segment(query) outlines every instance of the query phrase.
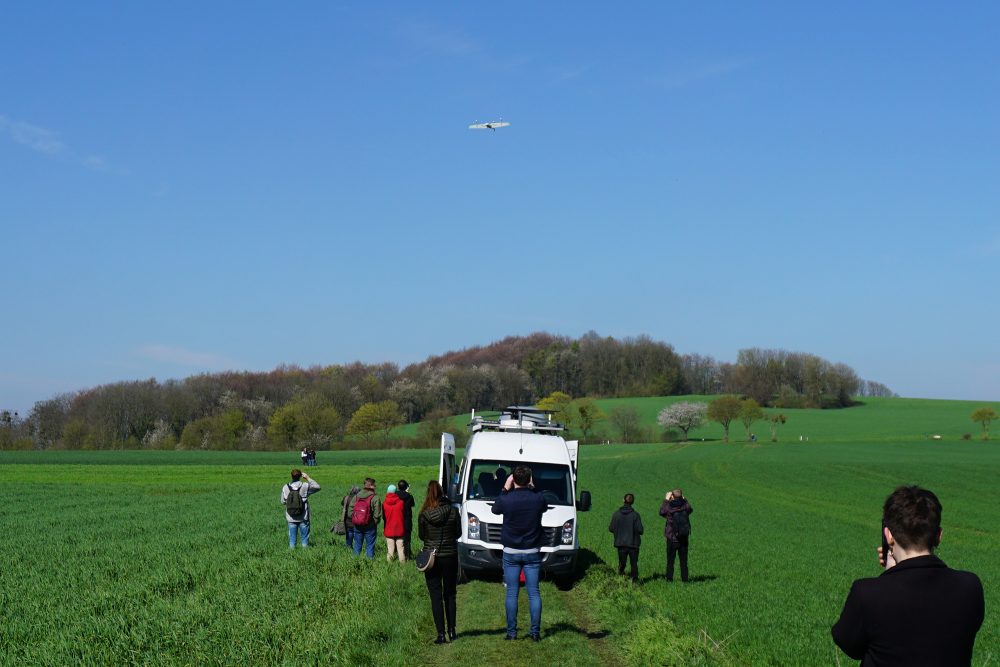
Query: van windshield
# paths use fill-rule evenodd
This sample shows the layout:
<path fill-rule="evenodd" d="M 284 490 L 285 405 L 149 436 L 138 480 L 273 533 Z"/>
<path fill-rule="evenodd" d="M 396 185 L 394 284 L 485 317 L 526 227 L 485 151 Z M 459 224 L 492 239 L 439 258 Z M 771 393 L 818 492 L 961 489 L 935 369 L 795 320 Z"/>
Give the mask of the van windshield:
<path fill-rule="evenodd" d="M 473 460 L 471 465 L 468 481 L 468 499 L 494 500 L 502 490 L 507 478 L 517 465 L 528 465 L 531 469 L 535 488 L 542 492 L 549 505 L 574 505 L 569 467 L 564 465 L 543 463 L 523 463 L 493 460 Z"/>

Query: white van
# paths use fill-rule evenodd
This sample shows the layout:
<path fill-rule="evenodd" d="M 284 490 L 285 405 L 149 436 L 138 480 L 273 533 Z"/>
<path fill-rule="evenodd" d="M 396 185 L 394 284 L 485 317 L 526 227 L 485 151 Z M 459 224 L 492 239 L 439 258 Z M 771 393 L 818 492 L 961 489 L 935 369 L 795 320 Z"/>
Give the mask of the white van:
<path fill-rule="evenodd" d="M 551 421 L 549 414 L 534 407 L 510 406 L 496 420 L 477 417 L 473 411 L 469 427 L 471 434 L 460 463 L 456 467 L 456 449 L 453 435 L 442 433 L 439 477 L 444 491 L 461 513 L 462 531 L 458 541 L 459 562 L 464 571 L 502 570 L 502 547 L 500 540 L 503 517 L 492 513 L 491 506 L 516 465 L 525 465 L 532 468 L 534 487 L 541 491 L 549 506 L 543 517 L 544 542 L 542 548 L 542 570 L 558 577 L 570 577 L 574 574 L 579 545 L 577 512 L 590 510 L 591 499 L 588 491 L 581 492 L 579 501 L 576 495 L 579 446 L 577 441 L 565 441 L 562 436 L 564 426 Z"/>

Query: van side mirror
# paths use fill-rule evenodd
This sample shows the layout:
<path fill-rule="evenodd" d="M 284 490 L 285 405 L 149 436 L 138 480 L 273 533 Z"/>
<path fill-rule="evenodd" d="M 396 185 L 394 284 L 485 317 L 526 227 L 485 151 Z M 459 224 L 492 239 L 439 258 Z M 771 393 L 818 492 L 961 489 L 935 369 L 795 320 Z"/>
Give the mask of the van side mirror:
<path fill-rule="evenodd" d="M 580 495 L 580 499 L 577 501 L 576 506 L 578 511 L 589 511 L 591 508 L 591 493 L 588 491 L 581 491 Z"/>

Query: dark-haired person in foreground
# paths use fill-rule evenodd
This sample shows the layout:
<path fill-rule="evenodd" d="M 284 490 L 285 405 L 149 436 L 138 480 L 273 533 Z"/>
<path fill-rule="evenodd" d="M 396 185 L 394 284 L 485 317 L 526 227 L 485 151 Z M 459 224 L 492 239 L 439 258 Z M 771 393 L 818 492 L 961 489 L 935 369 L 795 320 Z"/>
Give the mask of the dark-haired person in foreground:
<path fill-rule="evenodd" d="M 418 516 L 418 535 L 425 549 L 437 549 L 434 566 L 424 572 L 426 584 L 431 601 L 432 614 L 437 631 L 436 645 L 445 643 L 445 622 L 447 622 L 448 639 L 453 641 L 457 638 L 456 627 L 456 594 L 458 567 L 457 540 L 461 532 L 460 517 L 458 512 L 444 495 L 440 484 L 435 480 L 429 480 L 425 499 Z"/>
<path fill-rule="evenodd" d="M 970 665 L 976 635 L 984 619 L 984 592 L 979 578 L 973 573 L 949 569 L 933 552 L 941 540 L 941 503 L 931 491 L 915 486 L 901 486 L 886 499 L 883 510 L 883 535 L 890 548 L 886 554 L 879 546 L 879 563 L 886 569 L 879 577 L 855 580 L 839 619 L 832 628 L 833 641 L 851 658 L 862 660 L 862 666 L 889 665 Z"/>
<path fill-rule="evenodd" d="M 412 495 L 408 491 L 409 485 L 405 479 L 401 479 L 397 484 L 397 495 L 403 503 L 403 516 L 404 532 L 403 537 L 404 553 L 406 560 L 412 560 L 411 542 L 411 538 L 413 523 L 413 510 L 415 506 L 415 501 Z"/>
<path fill-rule="evenodd" d="M 609 530 L 614 536 L 614 545 L 618 551 L 619 563 L 618 571 L 619 575 L 624 575 L 627 559 L 631 564 L 630 574 L 632 582 L 638 582 L 638 568 L 637 564 L 642 535 L 644 530 L 639 514 L 633 509 L 634 495 L 629 493 L 624 495 L 623 506 L 613 513 L 609 526 Z"/>
<path fill-rule="evenodd" d="M 543 541 L 542 516 L 547 509 L 547 504 L 542 494 L 534 489 L 531 469 L 525 466 L 517 466 L 505 482 L 501 495 L 497 497 L 492 507 L 492 513 L 504 516 L 501 532 L 501 542 L 503 546 L 503 577 L 506 588 L 505 606 L 507 630 L 505 639 L 512 640 L 517 637 L 517 616 L 520 576 L 523 568 L 530 613 L 530 638 L 535 641 L 541 640 L 540 629 L 542 606 L 539 584 L 541 561 L 540 547 Z"/>
<path fill-rule="evenodd" d="M 292 469 L 291 474 L 291 482 L 284 485 L 280 495 L 281 504 L 286 506 L 285 518 L 288 526 L 289 542 L 290 550 L 296 547 L 296 536 L 302 548 L 309 547 L 310 521 L 310 516 L 308 498 L 321 490 L 320 484 L 298 469 Z M 293 494 L 297 494 L 301 499 L 301 508 L 299 512 L 293 514 L 289 506 L 289 496 Z"/>

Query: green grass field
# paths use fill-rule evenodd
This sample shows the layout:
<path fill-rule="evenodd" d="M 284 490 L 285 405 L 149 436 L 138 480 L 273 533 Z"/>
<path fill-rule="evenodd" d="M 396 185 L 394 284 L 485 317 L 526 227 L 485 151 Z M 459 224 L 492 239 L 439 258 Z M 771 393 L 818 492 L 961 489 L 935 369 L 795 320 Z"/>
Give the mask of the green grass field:
<path fill-rule="evenodd" d="M 1000 518 L 994 485 L 1000 476 L 1000 442 L 961 441 L 963 432 L 979 433 L 968 417 L 975 403 L 882 399 L 844 411 L 789 410 L 777 444 L 767 443 L 767 429 L 754 428 L 762 442 L 722 444 L 717 425 L 691 433 L 707 443 L 585 446 L 581 454 L 580 487 L 594 492 L 594 510 L 580 516 L 584 574 L 571 591 L 543 584 L 545 641 L 523 647 L 524 662 L 512 658 L 511 646 L 503 641 L 503 589 L 496 580 L 477 580 L 459 588 L 459 641 L 443 648 L 429 644 L 433 629 L 422 578 L 413 568 L 384 563 L 384 545 L 374 563 L 355 559 L 327 532 L 345 489 L 370 473 L 384 485 L 405 476 L 418 492 L 437 471 L 434 450 L 322 452 L 314 475 L 325 489 L 312 499 L 314 550 L 290 552 L 278 494 L 290 468 L 298 464 L 296 453 L 128 452 L 0 452 L 0 511 L 5 529 L 0 537 L 0 663 L 5 664 L 388 664 L 504 661 L 508 664 L 850 664 L 835 648 L 828 634 L 854 578 L 878 574 L 874 558 L 881 502 L 896 485 L 914 482 L 935 490 L 944 504 L 944 539 L 939 553 L 949 565 L 979 573 L 987 593 L 987 618 L 977 640 L 975 665 L 1000 663 L 1000 561 L 995 554 Z M 658 506 L 665 490 L 680 485 L 692 502 L 691 584 L 663 581 L 665 551 Z M 634 493 L 647 530 L 640 558 L 641 584 L 635 587 L 614 575 L 616 559 L 606 524 L 625 491 Z M 648 423 L 670 399 L 635 399 L 634 403 Z"/>

